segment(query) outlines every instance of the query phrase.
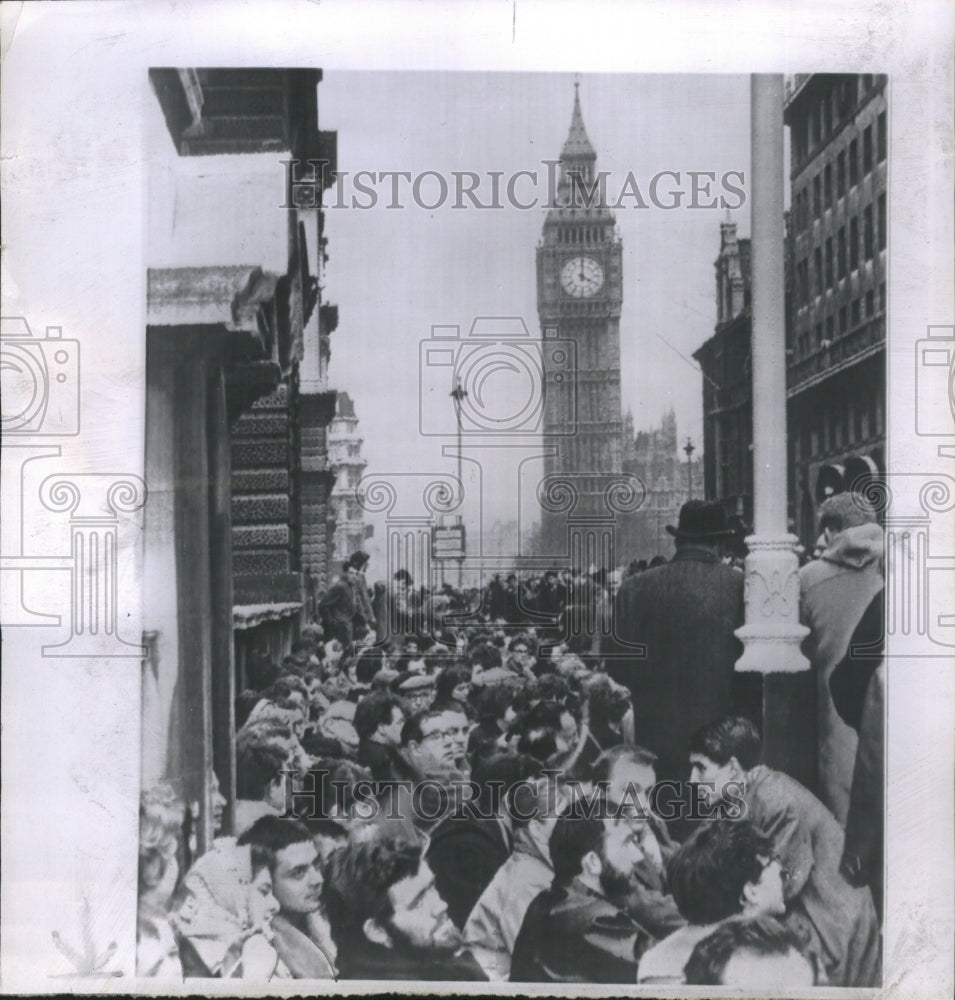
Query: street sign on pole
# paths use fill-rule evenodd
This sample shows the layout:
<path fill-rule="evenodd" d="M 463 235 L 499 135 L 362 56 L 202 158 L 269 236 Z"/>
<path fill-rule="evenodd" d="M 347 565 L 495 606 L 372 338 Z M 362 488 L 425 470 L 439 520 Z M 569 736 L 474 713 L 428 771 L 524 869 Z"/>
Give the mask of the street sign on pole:
<path fill-rule="evenodd" d="M 432 556 L 435 561 L 458 560 L 463 560 L 465 556 L 465 529 L 463 523 L 444 526 L 433 526 L 432 531 Z"/>

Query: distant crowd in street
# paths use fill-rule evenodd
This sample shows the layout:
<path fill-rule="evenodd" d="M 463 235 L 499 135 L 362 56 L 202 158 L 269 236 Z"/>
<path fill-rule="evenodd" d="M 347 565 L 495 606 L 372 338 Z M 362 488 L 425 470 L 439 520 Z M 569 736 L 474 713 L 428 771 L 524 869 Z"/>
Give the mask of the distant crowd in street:
<path fill-rule="evenodd" d="M 690 500 L 670 527 L 676 555 L 611 570 L 572 568 L 494 576 L 481 589 L 423 588 L 405 568 L 371 587 L 365 578 L 368 555 L 353 553 L 282 662 L 253 656 L 235 706 L 236 798 L 227 803 L 210 773 L 216 839 L 197 857 L 176 776 L 142 793 L 138 965 L 142 976 L 328 980 L 691 984 L 775 990 L 817 985 L 872 988 L 881 982 L 883 690 L 882 637 L 883 538 L 874 510 L 859 496 L 839 493 L 821 505 L 817 549 L 800 569 L 800 610 L 815 689 L 818 777 L 813 789 L 763 760 L 761 676 L 736 672 L 744 614 L 744 577 L 739 536 L 719 504 Z"/>

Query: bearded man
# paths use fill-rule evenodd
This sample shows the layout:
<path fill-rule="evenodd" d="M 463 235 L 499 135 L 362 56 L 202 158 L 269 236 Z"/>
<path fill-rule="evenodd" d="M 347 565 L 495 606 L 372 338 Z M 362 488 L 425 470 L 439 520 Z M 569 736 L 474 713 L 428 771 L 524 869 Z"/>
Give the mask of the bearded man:
<path fill-rule="evenodd" d="M 651 934 L 631 917 L 624 908 L 635 886 L 635 868 L 645 858 L 633 823 L 626 817 L 616 817 L 611 809 L 603 808 L 601 819 L 575 809 L 557 819 L 549 844 L 555 882 L 531 903 L 514 947 L 510 976 L 511 982 L 546 982 L 635 983 L 639 959 L 654 939 Z"/>

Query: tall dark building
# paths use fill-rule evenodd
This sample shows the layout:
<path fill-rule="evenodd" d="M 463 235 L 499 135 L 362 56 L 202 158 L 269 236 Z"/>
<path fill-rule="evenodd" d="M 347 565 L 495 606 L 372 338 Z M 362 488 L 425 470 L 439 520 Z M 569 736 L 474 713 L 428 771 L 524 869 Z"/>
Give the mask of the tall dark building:
<path fill-rule="evenodd" d="M 791 317 L 787 340 L 787 381 L 790 490 L 794 500 L 792 514 L 804 543 L 815 536 L 815 509 L 826 496 L 860 484 L 884 472 L 886 365 L 887 190 L 887 111 L 884 76 L 815 74 L 796 78 L 786 103 L 785 120 L 791 130 Z"/>
<path fill-rule="evenodd" d="M 703 370 L 704 454 L 704 487 L 708 498 L 721 500 L 729 515 L 740 517 L 745 524 L 752 524 L 753 508 L 752 410 L 750 239 L 738 238 L 736 223 L 727 221 L 720 225 L 720 250 L 715 262 L 716 277 L 717 321 L 714 335 L 693 354 Z"/>
<path fill-rule="evenodd" d="M 787 97 L 785 120 L 791 130 L 791 201 L 784 252 L 786 263 L 786 324 L 788 476 L 790 524 L 809 550 L 817 535 L 817 508 L 828 496 L 852 488 L 859 489 L 883 474 L 885 457 L 887 206 L 886 198 L 887 114 L 884 76 L 815 74 L 794 77 Z M 717 262 L 717 325 L 713 336 L 694 353 L 702 368 L 705 435 L 705 479 L 707 494 L 750 523 L 752 504 L 752 420 L 751 317 L 749 305 L 749 240 L 737 239 L 734 224 L 723 224 Z"/>
<path fill-rule="evenodd" d="M 543 432 L 545 444 L 555 447 L 557 453 L 545 460 L 545 480 L 566 479 L 580 495 L 573 515 L 607 515 L 603 489 L 607 475 L 622 471 L 622 428 L 619 327 L 622 299 L 622 247 L 614 218 L 595 186 L 596 153 L 588 137 L 580 110 L 579 93 L 575 93 L 571 126 L 562 150 L 557 199 L 547 214 L 537 252 L 538 309 L 544 343 L 545 387 Z M 559 554 L 564 548 L 566 514 L 545 509 L 542 522 L 543 552 Z"/>

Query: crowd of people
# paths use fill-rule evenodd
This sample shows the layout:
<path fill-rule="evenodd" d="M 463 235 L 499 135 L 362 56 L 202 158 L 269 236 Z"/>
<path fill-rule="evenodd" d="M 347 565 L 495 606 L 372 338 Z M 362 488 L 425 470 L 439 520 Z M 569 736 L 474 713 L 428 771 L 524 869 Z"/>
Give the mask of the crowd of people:
<path fill-rule="evenodd" d="M 212 815 L 217 837 L 197 858 L 185 832 L 187 811 L 172 781 L 144 791 L 141 802 L 138 967 L 142 976 L 342 980 L 569 982 L 729 985 L 759 989 L 817 985 L 868 987 L 880 982 L 881 829 L 877 708 L 880 661 L 854 661 L 850 640 L 873 627 L 881 590 L 874 511 L 844 494 L 822 505 L 822 552 L 801 570 L 809 651 L 819 683 L 820 713 L 859 733 L 852 758 L 830 728 L 821 735 L 822 797 L 762 761 L 758 692 L 732 669 L 741 649 L 733 633 L 743 620 L 743 574 L 723 550 L 731 532 L 719 505 L 689 501 L 681 511 L 673 560 L 620 573 L 549 572 L 533 579 L 493 579 L 481 593 L 420 591 L 404 569 L 385 588 L 367 586 L 364 553 L 353 554 L 282 663 L 254 659 L 236 703 L 236 800 L 230 803 L 213 788 Z"/>

